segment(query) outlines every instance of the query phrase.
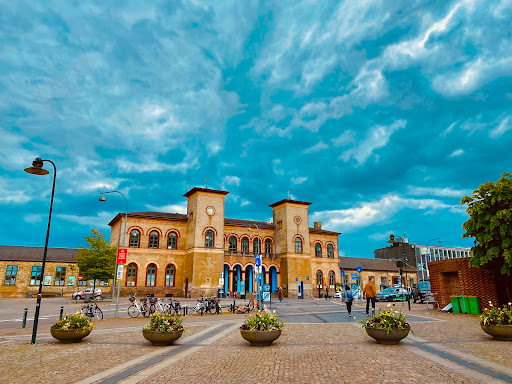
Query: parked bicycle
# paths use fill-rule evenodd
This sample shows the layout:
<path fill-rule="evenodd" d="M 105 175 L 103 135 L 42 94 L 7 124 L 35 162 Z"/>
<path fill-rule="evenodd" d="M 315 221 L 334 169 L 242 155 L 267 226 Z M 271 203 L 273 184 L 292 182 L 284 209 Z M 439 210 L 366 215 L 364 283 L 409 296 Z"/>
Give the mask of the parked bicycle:
<path fill-rule="evenodd" d="M 145 297 L 140 299 L 140 305 L 137 303 L 136 298 L 136 294 L 133 294 L 129 299 L 132 304 L 129 306 L 127 311 L 130 317 L 135 318 L 139 316 L 141 313 L 144 317 L 148 317 L 150 313 L 150 309 L 146 298 Z"/>
<path fill-rule="evenodd" d="M 92 303 L 90 302 L 85 305 L 81 307 L 81 312 L 83 316 L 87 316 L 92 319 L 93 318 L 97 318 L 95 319 L 102 320 L 103 318 L 103 313 L 96 303 L 93 299 Z"/>
<path fill-rule="evenodd" d="M 236 307 L 236 313 L 240 314 L 243 313 L 248 313 L 253 310 L 254 310 L 255 305 L 255 301 L 253 297 L 248 303 L 245 303 L 240 305 Z"/>

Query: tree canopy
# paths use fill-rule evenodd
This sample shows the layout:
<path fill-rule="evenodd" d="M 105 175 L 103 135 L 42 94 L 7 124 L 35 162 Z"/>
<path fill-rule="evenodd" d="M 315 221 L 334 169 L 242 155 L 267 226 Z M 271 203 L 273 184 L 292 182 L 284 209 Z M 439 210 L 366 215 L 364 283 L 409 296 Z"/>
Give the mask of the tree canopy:
<path fill-rule="evenodd" d="M 483 267 L 494 275 L 500 274 L 506 276 L 511 274 L 512 266 L 512 183 L 511 174 L 505 172 L 496 183 L 488 182 L 483 184 L 469 196 L 462 197 L 461 205 L 467 204 L 466 212 L 471 216 L 463 225 L 465 232 L 461 237 L 466 238 L 475 238 L 475 245 L 472 249 L 473 255 L 470 261 L 470 265 Z"/>
<path fill-rule="evenodd" d="M 107 281 L 115 276 L 116 248 L 109 245 L 104 236 L 99 230 L 91 228 L 92 236 L 87 236 L 86 239 L 88 244 L 88 248 L 79 247 L 77 257 L 77 263 L 79 270 L 82 275 L 84 280 L 94 280 Z"/>

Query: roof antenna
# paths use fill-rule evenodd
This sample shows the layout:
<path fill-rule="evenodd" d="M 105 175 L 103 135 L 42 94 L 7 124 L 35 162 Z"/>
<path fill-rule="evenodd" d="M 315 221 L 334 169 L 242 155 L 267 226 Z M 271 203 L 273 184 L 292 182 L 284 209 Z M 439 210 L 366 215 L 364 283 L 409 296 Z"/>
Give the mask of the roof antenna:
<path fill-rule="evenodd" d="M 206 188 L 204 189 L 208 189 L 207 184 L 207 179 L 205 179 L 206 184 Z"/>
<path fill-rule="evenodd" d="M 288 198 L 290 201 L 290 191 L 288 191 Z"/>

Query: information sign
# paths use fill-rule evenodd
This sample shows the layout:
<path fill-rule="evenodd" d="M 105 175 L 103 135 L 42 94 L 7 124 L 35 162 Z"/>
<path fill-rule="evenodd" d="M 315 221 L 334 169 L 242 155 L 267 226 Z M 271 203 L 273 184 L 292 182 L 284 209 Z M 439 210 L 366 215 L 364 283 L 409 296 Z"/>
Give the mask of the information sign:
<path fill-rule="evenodd" d="M 224 278 L 220 277 L 222 278 L 219 278 L 219 285 L 222 285 L 220 286 L 224 285 Z"/>
<path fill-rule="evenodd" d="M 271 300 L 270 297 L 270 292 L 263 292 L 263 301 L 265 302 L 269 302 Z"/>
<path fill-rule="evenodd" d="M 357 267 L 357 272 L 360 273 L 362 272 L 362 267 L 360 266 Z"/>
<path fill-rule="evenodd" d="M 245 281 L 241 281 L 240 284 L 240 293 L 241 295 L 245 295 Z"/>
<path fill-rule="evenodd" d="M 119 248 L 117 254 L 117 263 L 120 264 L 125 264 L 127 259 L 127 249 Z"/>
<path fill-rule="evenodd" d="M 81 281 L 82 281 L 83 277 L 82 275 L 78 275 L 78 280 Z"/>
<path fill-rule="evenodd" d="M 255 255 L 255 265 L 258 266 L 256 267 L 261 266 L 261 256 L 262 255 L 259 254 Z"/>
<path fill-rule="evenodd" d="M 296 276 L 295 280 L 298 281 L 298 278 Z"/>
<path fill-rule="evenodd" d="M 268 284 L 263 284 L 262 289 L 263 292 L 270 292 L 270 285 Z"/>
<path fill-rule="evenodd" d="M 309 281 L 309 276 L 308 277 L 307 275 L 306 280 Z"/>
<path fill-rule="evenodd" d="M 124 269 L 124 264 L 118 264 L 117 272 L 117 276 L 116 279 L 118 280 L 122 280 L 123 273 Z"/>
<path fill-rule="evenodd" d="M 353 280 L 357 280 L 358 276 L 357 277 L 357 273 L 352 273 L 351 276 Z"/>
<path fill-rule="evenodd" d="M 341 275 L 344 276 L 345 276 L 345 271 L 343 270 L 341 270 Z"/>
<path fill-rule="evenodd" d="M 260 265 L 258 266 L 256 266 L 256 272 L 257 274 L 261 274 L 262 272 L 262 266 Z"/>

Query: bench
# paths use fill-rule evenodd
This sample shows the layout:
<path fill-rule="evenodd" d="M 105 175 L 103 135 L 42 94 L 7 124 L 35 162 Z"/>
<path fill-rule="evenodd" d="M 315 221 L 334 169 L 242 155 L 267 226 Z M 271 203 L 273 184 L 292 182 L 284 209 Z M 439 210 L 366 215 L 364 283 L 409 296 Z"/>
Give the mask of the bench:
<path fill-rule="evenodd" d="M 430 304 L 432 304 L 432 308 L 435 308 L 436 304 L 439 311 L 440 309 L 439 302 L 437 301 L 435 297 L 438 294 L 436 293 L 432 293 L 430 292 L 425 295 L 424 301 L 427 305 L 427 310 L 430 311 L 429 303 Z"/>

